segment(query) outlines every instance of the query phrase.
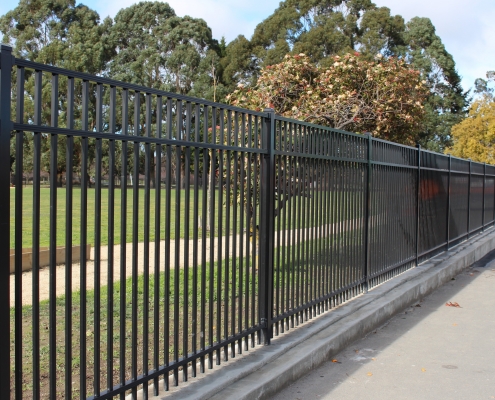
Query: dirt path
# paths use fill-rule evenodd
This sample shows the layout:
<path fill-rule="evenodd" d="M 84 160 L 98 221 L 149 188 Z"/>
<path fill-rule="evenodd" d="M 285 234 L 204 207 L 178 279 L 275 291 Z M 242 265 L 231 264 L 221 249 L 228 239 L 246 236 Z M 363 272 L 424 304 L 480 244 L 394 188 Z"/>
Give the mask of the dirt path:
<path fill-rule="evenodd" d="M 95 248 L 91 248 L 90 260 L 86 264 L 86 271 L 87 289 L 93 289 L 98 281 L 103 285 L 109 284 L 108 270 L 109 246 L 100 246 L 100 275 L 99 280 L 95 281 Z M 40 268 L 39 274 L 40 300 L 44 300 L 49 298 L 50 267 Z M 32 304 L 32 271 L 25 271 L 23 275 L 23 285 L 22 301 L 23 305 Z M 56 265 L 56 296 L 65 295 L 65 281 L 67 269 L 66 264 Z M 120 281 L 121 255 L 121 245 L 115 245 L 113 248 L 114 266 L 113 282 Z M 72 292 L 80 289 L 81 263 L 75 263 L 68 267 L 72 269 Z M 133 247 L 132 243 L 126 243 L 125 278 L 132 277 L 132 265 Z M 138 243 L 138 271 L 140 276 L 144 271 L 145 263 L 145 248 L 144 243 Z M 155 267 L 155 243 L 151 242 L 149 246 L 149 256 L 148 265 L 149 272 L 153 275 Z M 179 238 L 179 267 L 184 267 L 185 240 Z M 161 241 L 159 245 L 160 259 L 160 271 L 164 271 L 165 259 L 165 241 Z M 176 240 L 171 240 L 170 247 L 169 266 L 174 269 Z M 10 280 L 10 303 L 11 307 L 15 305 L 15 295 L 14 290 L 15 276 L 11 273 Z M 221 237 L 223 256 L 233 256 L 231 245 L 227 255 L 225 249 L 227 237 Z M 189 266 L 193 263 L 194 240 L 189 240 Z M 208 237 L 206 243 L 206 262 L 210 261 L 209 255 L 211 243 Z M 215 252 L 213 261 L 217 260 L 218 255 L 216 250 L 219 243 L 218 238 L 214 238 L 214 244 Z M 201 247 L 199 247 L 198 263 L 202 263 L 201 252 Z M 232 245 L 233 236 L 228 238 Z M 238 244 L 240 237 L 238 234 L 236 239 Z M 200 239 L 198 246 L 203 245 Z M 236 256 L 240 256 L 238 250 Z"/>
<path fill-rule="evenodd" d="M 93 289 L 99 281 L 101 286 L 109 284 L 108 267 L 109 246 L 100 246 L 100 277 L 95 283 L 95 248 L 91 249 L 90 259 L 86 264 L 86 270 L 87 290 Z M 303 230 L 288 230 L 281 232 L 280 245 L 283 245 L 284 234 L 286 244 L 293 244 L 293 237 L 295 233 L 294 241 L 298 243 L 298 237 L 303 238 L 305 234 L 309 239 L 315 239 L 319 237 L 318 229 L 314 230 L 310 228 Z M 32 290 L 33 280 L 31 271 L 23 272 L 22 286 L 22 305 L 28 305 L 32 303 Z M 42 267 L 39 272 L 40 301 L 49 298 L 50 267 Z M 332 224 L 322 227 L 324 232 L 338 233 L 343 231 L 361 228 L 361 219 L 339 224 Z M 65 295 L 65 280 L 67 268 L 65 264 L 56 266 L 56 296 Z M 114 261 L 114 268 L 113 281 L 116 282 L 121 280 L 120 272 L 121 260 L 120 254 L 121 245 L 113 246 Z M 221 237 L 222 253 L 222 258 L 235 256 L 232 251 L 234 236 Z M 75 263 L 68 267 L 72 269 L 72 292 L 80 290 L 80 263 Z M 126 248 L 126 254 L 125 265 L 126 269 L 125 278 L 132 277 L 132 243 L 127 243 Z M 144 271 L 145 260 L 144 257 L 145 251 L 144 243 L 138 243 L 138 272 L 140 276 Z M 155 267 L 155 243 L 151 242 L 149 246 L 149 272 L 153 275 Z M 178 238 L 179 256 L 179 267 L 184 267 L 186 241 Z M 15 275 L 10 274 L 10 307 L 15 306 Z M 165 261 L 165 241 L 161 241 L 159 245 L 160 257 L 160 271 L 164 271 Z M 170 268 L 174 268 L 176 240 L 171 240 L 169 262 Z M 194 251 L 194 240 L 188 240 L 189 251 L 188 264 L 192 267 Z M 217 236 L 213 241 L 214 253 L 213 261 L 218 260 L 218 250 L 219 240 Z M 210 262 L 210 254 L 211 242 L 210 238 L 206 238 L 206 262 Z M 240 246 L 241 235 L 235 235 L 237 245 L 235 257 L 241 257 Z M 203 262 L 201 253 L 202 239 L 197 242 L 198 250 L 198 266 Z M 246 234 L 242 235 L 244 257 L 246 252 Z M 229 248 L 226 252 L 227 238 L 229 242 Z M 275 246 L 279 243 L 275 234 Z"/>

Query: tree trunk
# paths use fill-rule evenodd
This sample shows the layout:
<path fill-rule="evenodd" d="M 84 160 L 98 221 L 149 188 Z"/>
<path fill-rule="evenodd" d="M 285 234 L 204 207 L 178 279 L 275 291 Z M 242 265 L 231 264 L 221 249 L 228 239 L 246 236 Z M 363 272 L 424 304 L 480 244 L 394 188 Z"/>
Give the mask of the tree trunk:
<path fill-rule="evenodd" d="M 155 165 L 155 157 L 153 157 L 151 158 L 150 167 L 150 187 L 152 188 L 156 188 L 156 184 Z"/>
<path fill-rule="evenodd" d="M 180 166 L 181 170 L 180 172 L 181 180 L 181 186 L 180 184 L 181 189 L 185 189 L 185 166 L 181 164 Z"/>
<path fill-rule="evenodd" d="M 210 185 L 210 180 L 214 173 L 214 165 L 212 153 L 212 150 L 209 151 L 209 167 L 207 177 L 207 185 L 203 190 L 207 190 L 207 209 L 206 222 L 207 230 L 210 230 L 211 223 L 210 218 L 210 213 L 212 206 L 211 201 L 209 201 L 211 193 L 212 192 L 209 191 L 214 190 L 214 185 Z"/>

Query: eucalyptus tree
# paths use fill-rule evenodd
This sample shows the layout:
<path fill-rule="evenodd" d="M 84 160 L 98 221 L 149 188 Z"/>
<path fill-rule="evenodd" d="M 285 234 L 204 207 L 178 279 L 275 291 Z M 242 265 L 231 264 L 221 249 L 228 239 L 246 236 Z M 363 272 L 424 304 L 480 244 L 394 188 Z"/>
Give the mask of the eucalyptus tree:
<path fill-rule="evenodd" d="M 225 95 L 219 81 L 219 46 L 217 41 L 212 39 L 211 30 L 204 20 L 187 16 L 178 17 L 168 3 L 158 2 L 142 2 L 120 10 L 116 16 L 111 35 L 115 47 L 116 53 L 109 65 L 109 73 L 113 78 L 148 87 L 182 94 L 216 98 L 218 92 Z M 142 134 L 146 128 L 145 113 L 141 112 L 141 120 L 136 134 Z M 173 133 L 177 139 L 182 139 L 186 133 L 182 131 Z M 173 119 L 177 118 L 175 104 L 172 111 Z M 155 112 L 150 122 L 154 124 L 156 117 Z M 154 171 L 154 158 L 151 162 L 151 171 Z"/>
<path fill-rule="evenodd" d="M 468 92 L 464 91 L 461 85 L 461 78 L 456 69 L 455 62 L 452 56 L 446 49 L 441 39 L 436 33 L 435 27 L 429 19 L 415 17 L 407 23 L 404 35 L 407 46 L 405 56 L 409 63 L 423 73 L 430 91 L 430 95 L 425 103 L 426 115 L 420 142 L 424 146 L 435 151 L 442 151 L 451 144 L 451 128 L 465 118 L 468 105 Z"/>
<path fill-rule="evenodd" d="M 106 64 L 113 54 L 112 46 L 109 40 L 109 29 L 113 22 L 108 18 L 101 23 L 97 12 L 81 4 L 76 5 L 74 0 L 55 1 L 51 0 L 21 0 L 17 7 L 0 18 L 0 30 L 3 36 L 2 41 L 13 46 L 13 55 L 32 61 L 93 74 L 100 74 L 104 72 Z M 34 120 L 34 71 L 26 70 L 24 121 L 29 122 Z M 42 123 L 49 123 L 51 116 L 51 80 L 45 74 L 42 85 Z M 62 127 L 66 127 L 67 99 L 67 78 L 59 81 L 58 111 L 58 124 Z M 65 168 L 65 139 L 59 136 L 57 172 L 60 184 Z M 43 154 L 42 163 L 45 170 L 49 169 L 48 140 L 42 140 Z M 80 165 L 77 161 L 80 155 L 80 140 L 76 138 L 74 144 L 74 152 L 75 166 Z M 74 104 L 75 120 L 79 119 L 81 97 L 76 95 Z M 26 134 L 25 148 L 26 160 L 30 159 L 30 141 Z M 90 114 L 89 130 L 94 128 L 94 113 Z M 14 153 L 11 152 L 11 165 L 14 161 Z M 90 153 L 90 164 L 93 157 Z M 81 91 L 76 89 L 76 94 Z"/>

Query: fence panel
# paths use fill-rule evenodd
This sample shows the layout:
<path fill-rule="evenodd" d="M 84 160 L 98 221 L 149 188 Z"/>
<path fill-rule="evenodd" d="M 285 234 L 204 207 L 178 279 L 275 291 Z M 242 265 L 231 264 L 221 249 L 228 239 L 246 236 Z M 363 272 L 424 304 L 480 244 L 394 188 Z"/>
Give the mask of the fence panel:
<path fill-rule="evenodd" d="M 483 224 L 483 198 L 484 178 L 482 174 L 477 174 L 473 173 L 471 177 L 470 198 L 470 231 L 473 232 L 478 230 L 482 228 Z M 473 171 L 475 166 L 473 162 Z"/>
<path fill-rule="evenodd" d="M 276 183 L 275 228 L 274 311 L 275 335 L 296 325 L 361 292 L 364 281 L 366 180 L 367 156 L 367 140 L 363 137 L 276 116 L 275 133 L 275 167 Z"/>
<path fill-rule="evenodd" d="M 12 373 L 0 376 L 0 391 L 16 398 L 111 398 L 155 394 L 196 376 L 259 344 L 270 344 L 271 338 L 367 290 L 493 224 L 495 215 L 495 167 L 383 141 L 378 139 L 276 116 L 272 110 L 257 112 L 13 58 L 9 47 L 1 46 L 0 83 L 1 205 L 4 212 L 0 224 L 0 258 L 12 268 L 4 268 L 0 286 L 0 322 L 11 328 L 0 332 L 0 367 Z M 12 170 L 14 190 L 7 188 Z"/>
<path fill-rule="evenodd" d="M 15 281 L 10 301 L 17 314 L 10 332 L 15 339 L 10 355 L 13 365 L 11 380 L 16 382 L 17 397 L 22 389 L 36 397 L 93 397 L 109 398 L 131 392 L 135 397 L 140 386 L 146 394 L 149 380 L 153 382 L 153 392 L 158 395 L 159 379 L 165 377 L 164 388 L 182 381 L 255 345 L 260 327 L 257 271 L 260 216 L 260 157 L 266 152 L 261 143 L 262 114 L 24 61 L 16 59 L 14 100 L 18 106 L 12 141 L 16 149 L 16 172 L 14 198 L 16 217 L 12 229 L 15 236 Z M 22 279 L 23 248 L 29 249 L 33 268 L 28 278 Z M 49 255 L 48 268 L 40 268 L 45 247 Z M 42 184 L 43 171 L 49 171 L 49 185 Z M 23 187 L 26 172 L 30 174 L 31 185 Z"/>
<path fill-rule="evenodd" d="M 370 264 L 369 277 L 372 281 L 371 287 L 415 265 L 416 259 L 417 200 L 416 196 L 418 175 L 417 170 L 417 149 L 397 145 L 373 139 L 371 157 L 372 168 L 371 197 L 370 244 Z"/>
<path fill-rule="evenodd" d="M 449 168 L 448 157 L 427 151 L 421 151 L 421 156 L 420 205 L 419 227 L 420 231 L 419 256 L 423 257 L 427 254 L 441 251 L 447 245 L 448 233 L 448 226 L 449 176 Z"/>

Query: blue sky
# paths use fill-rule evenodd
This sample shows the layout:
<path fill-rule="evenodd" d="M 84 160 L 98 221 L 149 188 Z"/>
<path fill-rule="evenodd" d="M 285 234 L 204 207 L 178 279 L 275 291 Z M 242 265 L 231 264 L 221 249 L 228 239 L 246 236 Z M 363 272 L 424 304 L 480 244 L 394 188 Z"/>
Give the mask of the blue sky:
<path fill-rule="evenodd" d="M 459 74 L 462 76 L 464 90 L 472 87 L 476 78 L 485 76 L 486 71 L 495 69 L 495 0 L 373 0 L 377 5 L 389 7 L 392 13 L 402 15 L 406 21 L 416 16 L 430 18 L 435 26 L 447 49 L 454 57 Z M 221 0 L 168 0 L 178 15 L 190 15 L 197 18 L 203 18 L 212 29 L 214 38 L 225 36 L 228 42 L 241 33 L 249 37 L 256 25 L 278 8 L 279 0 L 253 0 L 243 1 Z M 136 2 L 135 0 L 110 0 L 104 1 L 88 0 L 83 3 L 96 10 L 102 18 L 107 16 L 114 17 L 120 8 L 126 7 Z M 17 0 L 3 0 L 0 5 L 0 16 L 18 4 Z"/>

